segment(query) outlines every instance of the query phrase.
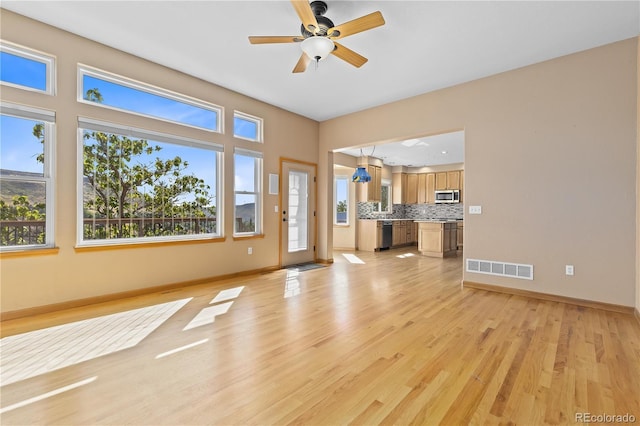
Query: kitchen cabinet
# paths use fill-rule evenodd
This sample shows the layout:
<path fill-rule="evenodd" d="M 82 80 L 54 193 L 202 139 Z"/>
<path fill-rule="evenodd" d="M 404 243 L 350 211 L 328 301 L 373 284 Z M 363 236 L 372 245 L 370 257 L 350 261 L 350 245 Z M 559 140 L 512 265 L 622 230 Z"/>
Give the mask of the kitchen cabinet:
<path fill-rule="evenodd" d="M 407 174 L 407 194 L 405 200 L 405 204 L 416 204 L 418 201 L 418 174 L 412 173 Z"/>
<path fill-rule="evenodd" d="M 418 251 L 423 255 L 431 257 L 447 257 L 456 255 L 457 241 L 457 222 L 418 222 Z"/>
<path fill-rule="evenodd" d="M 369 165 L 367 170 L 371 177 L 371 181 L 367 183 L 367 201 L 372 202 L 381 202 L 381 190 L 382 168 L 374 165 Z"/>
<path fill-rule="evenodd" d="M 403 220 L 397 220 L 393 222 L 392 246 L 398 246 L 403 245 L 407 243 L 407 239 L 406 228 L 407 221 Z"/>
<path fill-rule="evenodd" d="M 435 173 L 428 173 L 426 176 L 426 203 L 433 204 L 435 203 Z"/>
<path fill-rule="evenodd" d="M 382 230 L 383 222 L 379 220 L 358 220 L 358 244 L 357 246 L 358 250 L 367 251 L 378 251 L 382 244 Z"/>
<path fill-rule="evenodd" d="M 407 184 L 407 173 L 393 173 L 392 180 L 392 199 L 393 204 L 406 204 Z"/>
<path fill-rule="evenodd" d="M 408 244 L 415 244 L 417 241 L 417 223 L 411 220 L 410 220 L 406 222 L 407 245 Z"/>
<path fill-rule="evenodd" d="M 418 176 L 417 199 L 417 203 L 422 204 L 427 203 L 427 174 L 425 173 L 419 173 Z"/>
<path fill-rule="evenodd" d="M 462 250 L 463 248 L 463 236 L 464 222 L 460 221 L 458 222 L 457 223 L 457 250 Z"/>
<path fill-rule="evenodd" d="M 460 170 L 460 202 L 463 203 L 464 201 L 464 170 Z"/>
<path fill-rule="evenodd" d="M 459 169 L 454 171 L 447 171 L 446 174 L 446 189 L 449 190 L 457 190 L 461 189 L 460 186 L 460 173 Z"/>
<path fill-rule="evenodd" d="M 446 190 L 447 188 L 447 172 L 439 172 L 435 173 L 435 190 Z"/>

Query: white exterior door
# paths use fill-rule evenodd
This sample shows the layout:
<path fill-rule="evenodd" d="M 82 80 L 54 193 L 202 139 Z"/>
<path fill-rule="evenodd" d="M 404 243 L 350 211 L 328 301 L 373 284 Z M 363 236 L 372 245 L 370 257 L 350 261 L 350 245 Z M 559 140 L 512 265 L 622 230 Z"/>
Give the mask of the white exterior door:
<path fill-rule="evenodd" d="M 281 160 L 281 192 L 282 196 L 281 207 L 281 266 L 285 266 L 315 261 L 315 247 L 316 221 L 315 212 L 316 184 L 315 180 L 316 172 L 316 166 L 312 164 L 290 160 Z"/>

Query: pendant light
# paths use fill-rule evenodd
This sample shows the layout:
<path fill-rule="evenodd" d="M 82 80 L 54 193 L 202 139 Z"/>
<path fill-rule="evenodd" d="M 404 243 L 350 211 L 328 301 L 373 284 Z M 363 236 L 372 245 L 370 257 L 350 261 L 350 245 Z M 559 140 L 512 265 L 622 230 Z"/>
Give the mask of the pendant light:
<path fill-rule="evenodd" d="M 352 182 L 359 183 L 366 183 L 371 181 L 371 177 L 364 167 L 358 166 L 355 173 L 353 174 L 352 178 Z"/>

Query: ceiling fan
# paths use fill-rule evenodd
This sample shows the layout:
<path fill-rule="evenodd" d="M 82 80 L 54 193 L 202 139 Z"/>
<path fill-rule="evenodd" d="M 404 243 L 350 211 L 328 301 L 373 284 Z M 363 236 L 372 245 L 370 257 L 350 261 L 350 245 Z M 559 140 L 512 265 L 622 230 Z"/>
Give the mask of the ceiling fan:
<path fill-rule="evenodd" d="M 294 68 L 293 73 L 304 72 L 311 61 L 315 60 L 317 65 L 320 60 L 332 54 L 356 67 L 361 67 L 368 59 L 336 42 L 336 40 L 383 25 L 385 22 L 381 12 L 377 11 L 339 25 L 335 26 L 331 20 L 324 16 L 328 7 L 324 1 L 317 0 L 310 3 L 306 0 L 290 0 L 302 23 L 300 36 L 250 36 L 248 41 L 252 44 L 289 43 L 300 42 L 303 52 Z"/>

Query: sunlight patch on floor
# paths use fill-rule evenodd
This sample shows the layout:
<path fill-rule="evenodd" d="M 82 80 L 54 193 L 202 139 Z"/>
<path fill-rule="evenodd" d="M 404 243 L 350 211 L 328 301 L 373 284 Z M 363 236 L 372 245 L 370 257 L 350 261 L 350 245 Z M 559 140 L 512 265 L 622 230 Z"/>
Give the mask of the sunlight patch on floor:
<path fill-rule="evenodd" d="M 45 399 L 68 391 L 85 385 L 90 383 L 96 380 L 97 376 L 89 378 L 63 387 L 62 387 L 40 395 L 19 402 L 2 408 L 0 410 L 0 414 L 19 408 Z"/>
<path fill-rule="evenodd" d="M 243 290 L 245 286 L 240 286 L 220 291 L 216 296 L 209 304 L 212 304 L 225 301 L 234 299 L 238 297 Z"/>
<path fill-rule="evenodd" d="M 364 264 L 366 263 L 359 258 L 356 255 L 347 253 L 343 253 L 343 255 L 350 263 L 355 264 Z"/>
<path fill-rule="evenodd" d="M 288 298 L 296 296 L 301 293 L 300 283 L 298 279 L 300 272 L 296 270 L 292 269 L 287 271 L 285 283 L 284 298 Z"/>
<path fill-rule="evenodd" d="M 406 253 L 404 254 L 395 256 L 398 258 L 406 258 L 413 257 L 416 255 L 413 253 Z"/>
<path fill-rule="evenodd" d="M 179 300 L 57 326 L 7 337 L 0 339 L 0 372 L 0 387 L 12 383 L 135 346 L 191 300 L 192 298 Z"/>
<path fill-rule="evenodd" d="M 183 328 L 183 331 L 189 330 L 204 325 L 211 324 L 215 322 L 215 317 L 227 313 L 234 301 L 224 303 L 208 307 L 203 309 L 191 320 L 189 324 Z"/>
<path fill-rule="evenodd" d="M 154 359 L 159 359 L 182 351 L 198 346 L 205 343 L 209 341 L 209 339 L 208 338 L 179 347 L 157 355 Z"/>

